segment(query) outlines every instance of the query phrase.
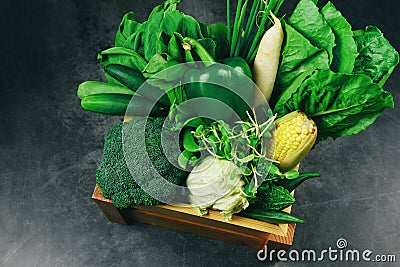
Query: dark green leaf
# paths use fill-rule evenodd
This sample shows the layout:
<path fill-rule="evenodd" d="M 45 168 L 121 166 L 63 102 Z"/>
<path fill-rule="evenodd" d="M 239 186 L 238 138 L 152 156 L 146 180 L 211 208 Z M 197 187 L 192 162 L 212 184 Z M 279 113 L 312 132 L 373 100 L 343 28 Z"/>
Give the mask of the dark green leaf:
<path fill-rule="evenodd" d="M 205 38 L 203 39 L 199 39 L 198 41 L 207 51 L 213 58 L 215 58 L 215 54 L 216 46 L 215 42 L 211 39 L 209 38 Z"/>
<path fill-rule="evenodd" d="M 183 136 L 182 142 L 184 149 L 190 152 L 196 152 L 200 151 L 200 147 L 199 146 L 196 142 L 191 131 L 192 130 L 187 130 L 183 135 Z"/>
<path fill-rule="evenodd" d="M 327 52 L 314 46 L 301 34 L 288 24 L 284 23 L 285 36 L 286 36 L 282 50 L 282 60 L 278 71 L 276 84 L 273 93 L 272 102 L 276 101 L 279 95 L 287 88 L 288 88 L 299 75 L 309 70 L 322 69 L 329 69 L 329 61 Z"/>
<path fill-rule="evenodd" d="M 110 64 L 115 64 L 120 65 L 139 71 L 143 71 L 147 63 L 139 54 L 132 50 L 126 48 L 120 47 L 115 47 L 106 50 L 99 53 L 98 57 L 99 63 L 105 67 Z"/>
<path fill-rule="evenodd" d="M 182 55 L 184 54 L 183 48 L 181 46 L 181 41 L 178 41 L 176 34 L 173 34 L 168 44 L 168 50 L 167 52 L 169 57 L 171 57 L 168 59 L 173 59 L 178 61 L 183 62 L 184 60 Z"/>
<path fill-rule="evenodd" d="M 137 22 L 134 18 L 134 14 L 133 12 L 129 12 L 124 15 L 124 16 L 117 31 L 115 41 L 115 46 L 120 47 L 124 46 L 125 41 L 132 35 L 140 28 L 141 24 Z"/>
<path fill-rule="evenodd" d="M 367 26 L 365 30 L 354 31 L 355 36 L 354 37 L 358 47 L 359 56 L 357 57 L 354 69 L 354 73 L 364 74 L 371 78 L 376 83 L 383 86 L 395 67 L 399 62 L 399 55 L 398 53 L 380 31 L 376 26 Z"/>
<path fill-rule="evenodd" d="M 149 61 L 156 54 L 157 48 L 157 42 L 161 34 L 160 27 L 164 17 L 164 10 L 162 6 L 158 6 L 153 9 L 153 10 L 149 16 L 146 26 L 144 30 L 143 38 L 144 52 L 145 59 Z"/>
<path fill-rule="evenodd" d="M 178 159 L 178 163 L 181 168 L 186 169 L 191 158 L 194 154 L 185 150 L 179 155 Z"/>
<path fill-rule="evenodd" d="M 308 72 L 298 77 L 290 87 L 282 94 L 277 103 L 274 111 L 282 116 L 292 111 L 300 110 L 311 116 L 316 123 L 318 128 L 318 135 L 317 142 L 324 140 L 331 136 L 334 139 L 341 136 L 346 136 L 359 133 L 373 123 L 378 116 L 387 108 L 394 108 L 393 99 L 390 93 L 385 91 L 378 85 L 373 83 L 371 79 L 363 75 L 356 75 L 338 74 L 328 70 L 318 70 L 320 71 Z"/>
<path fill-rule="evenodd" d="M 319 12 L 318 8 L 315 3 L 311 0 L 300 0 L 300 1 L 293 12 L 288 21 L 289 24 L 304 36 L 314 45 L 320 48 L 327 50 L 329 57 L 330 62 L 332 62 L 333 56 L 333 48 L 335 45 L 335 37 L 329 25 L 322 15 Z"/>
<path fill-rule="evenodd" d="M 321 12 L 324 17 L 330 26 L 335 36 L 335 41 L 336 45 L 333 49 L 333 59 L 331 69 L 336 72 L 351 74 L 353 70 L 356 57 L 358 56 L 356 43 L 355 43 L 351 26 L 347 21 L 331 2 L 329 2 L 322 8 Z"/>
<path fill-rule="evenodd" d="M 177 31 L 180 21 L 184 15 L 184 14 L 177 10 L 174 10 L 174 11 L 167 13 L 159 26 L 159 30 L 165 32 L 170 36 L 174 35 L 172 34 Z"/>
<path fill-rule="evenodd" d="M 173 61 L 167 61 L 166 56 L 164 56 L 160 54 L 155 54 L 150 60 L 148 64 L 146 66 L 143 72 L 146 73 L 153 74 L 161 71 L 169 67 L 170 67 L 180 63 L 179 62 Z"/>
<path fill-rule="evenodd" d="M 192 17 L 187 15 L 184 15 L 181 19 L 179 23 L 177 32 L 179 32 L 182 36 L 186 37 L 190 37 L 196 39 L 203 39 L 204 37 L 202 30 L 199 23 Z"/>
<path fill-rule="evenodd" d="M 138 30 L 127 39 L 123 45 L 124 48 L 130 49 L 136 52 L 142 56 L 144 55 L 142 39 L 144 31 L 142 30 Z"/>
<path fill-rule="evenodd" d="M 229 45 L 227 37 L 227 26 L 220 22 L 216 23 L 208 26 L 208 29 L 207 27 L 209 37 L 216 43 L 215 55 L 215 59 L 218 60 L 222 60 L 228 57 L 229 55 Z"/>

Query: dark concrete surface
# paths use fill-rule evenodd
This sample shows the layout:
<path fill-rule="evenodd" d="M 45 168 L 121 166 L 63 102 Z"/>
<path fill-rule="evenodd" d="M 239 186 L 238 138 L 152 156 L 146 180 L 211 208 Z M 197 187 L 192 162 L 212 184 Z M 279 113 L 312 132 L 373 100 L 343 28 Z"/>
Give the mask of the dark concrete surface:
<path fill-rule="evenodd" d="M 258 261 L 254 250 L 189 234 L 142 224 L 125 226 L 109 222 L 90 199 L 95 183 L 94 172 L 101 159 L 104 133 L 121 119 L 104 116 L 83 111 L 75 94 L 78 84 L 86 80 L 103 80 L 96 56 L 98 52 L 111 46 L 116 28 L 125 12 L 135 10 L 138 20 L 143 20 L 158 0 L 135 1 L 131 0 L 1 0 L 0 5 L 0 86 L 1 90 L 0 107 L 0 266 L 211 266 L 252 265 L 267 266 L 272 264 Z M 374 254 L 395 254 L 400 262 L 400 147 L 399 143 L 400 123 L 400 112 L 397 108 L 385 112 L 374 125 L 358 135 L 320 143 L 301 164 L 304 171 L 322 171 L 323 178 L 302 185 L 296 193 L 297 201 L 293 212 L 306 219 L 308 224 L 297 226 L 293 249 L 314 249 L 318 251 L 336 246 L 337 239 L 345 238 L 350 249 L 372 250 Z M 400 6 L 398 1 L 349 0 L 334 2 L 356 29 L 369 24 L 377 25 L 396 48 L 400 51 Z M 181 10 L 209 23 L 224 20 L 225 0 L 182 0 Z M 384 87 L 394 95 L 397 106 L 400 102 L 400 69 L 398 68 Z M 327 262 L 323 265 L 365 266 L 365 263 Z M 289 11 L 296 1 L 289 1 L 284 8 Z M 305 261 L 289 265 L 306 266 Z M 289 263 L 273 263 L 277 266 L 287 266 Z"/>

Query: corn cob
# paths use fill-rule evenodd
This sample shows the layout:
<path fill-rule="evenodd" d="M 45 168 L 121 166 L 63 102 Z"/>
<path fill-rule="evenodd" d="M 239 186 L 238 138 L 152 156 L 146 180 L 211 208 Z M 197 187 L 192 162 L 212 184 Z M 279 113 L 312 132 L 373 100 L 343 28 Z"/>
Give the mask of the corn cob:
<path fill-rule="evenodd" d="M 275 123 L 276 127 L 276 148 L 274 154 L 274 160 L 278 161 L 278 167 L 283 171 L 289 171 L 296 167 L 299 162 L 304 158 L 306 154 L 310 151 L 314 144 L 317 136 L 317 128 L 315 122 L 302 112 L 300 111 L 294 111 L 277 120 Z"/>

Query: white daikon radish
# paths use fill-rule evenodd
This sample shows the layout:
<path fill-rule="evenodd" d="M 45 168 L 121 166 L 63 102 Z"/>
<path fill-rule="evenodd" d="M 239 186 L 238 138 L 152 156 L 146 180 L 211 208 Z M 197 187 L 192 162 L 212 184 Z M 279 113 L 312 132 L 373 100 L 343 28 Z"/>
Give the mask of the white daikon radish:
<path fill-rule="evenodd" d="M 284 37 L 284 34 L 280 20 L 271 12 L 271 16 L 274 21 L 274 25 L 269 29 L 265 32 L 259 46 L 254 63 L 252 73 L 253 71 L 253 79 L 256 84 L 259 88 L 265 97 L 268 102 L 270 98 L 273 90 L 276 77 L 280 59 L 281 49 Z M 255 93 L 255 106 L 257 106 L 264 102 L 264 100 L 260 99 L 260 95 Z"/>

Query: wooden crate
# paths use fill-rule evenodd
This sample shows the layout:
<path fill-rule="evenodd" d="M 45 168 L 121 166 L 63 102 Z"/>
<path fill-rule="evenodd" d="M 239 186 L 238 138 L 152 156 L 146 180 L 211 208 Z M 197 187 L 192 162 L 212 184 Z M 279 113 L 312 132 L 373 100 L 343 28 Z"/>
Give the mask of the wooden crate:
<path fill-rule="evenodd" d="M 234 215 L 230 222 L 223 220 L 219 212 L 215 211 L 210 211 L 208 215 L 201 217 L 198 216 L 193 208 L 187 207 L 181 207 L 166 205 L 160 205 L 148 207 L 141 206 L 137 206 L 127 209 L 118 209 L 112 205 L 111 200 L 104 198 L 99 188 L 96 184 L 92 198 L 105 215 L 110 221 L 125 224 L 132 224 L 135 222 L 140 222 L 196 234 L 209 238 L 215 239 L 246 246 L 257 249 L 263 249 L 267 245 L 269 249 L 282 249 L 286 250 L 292 245 L 295 229 L 295 224 L 283 224 L 277 225 L 267 223 L 252 219 Z M 286 211 L 290 212 L 290 206 Z"/>

